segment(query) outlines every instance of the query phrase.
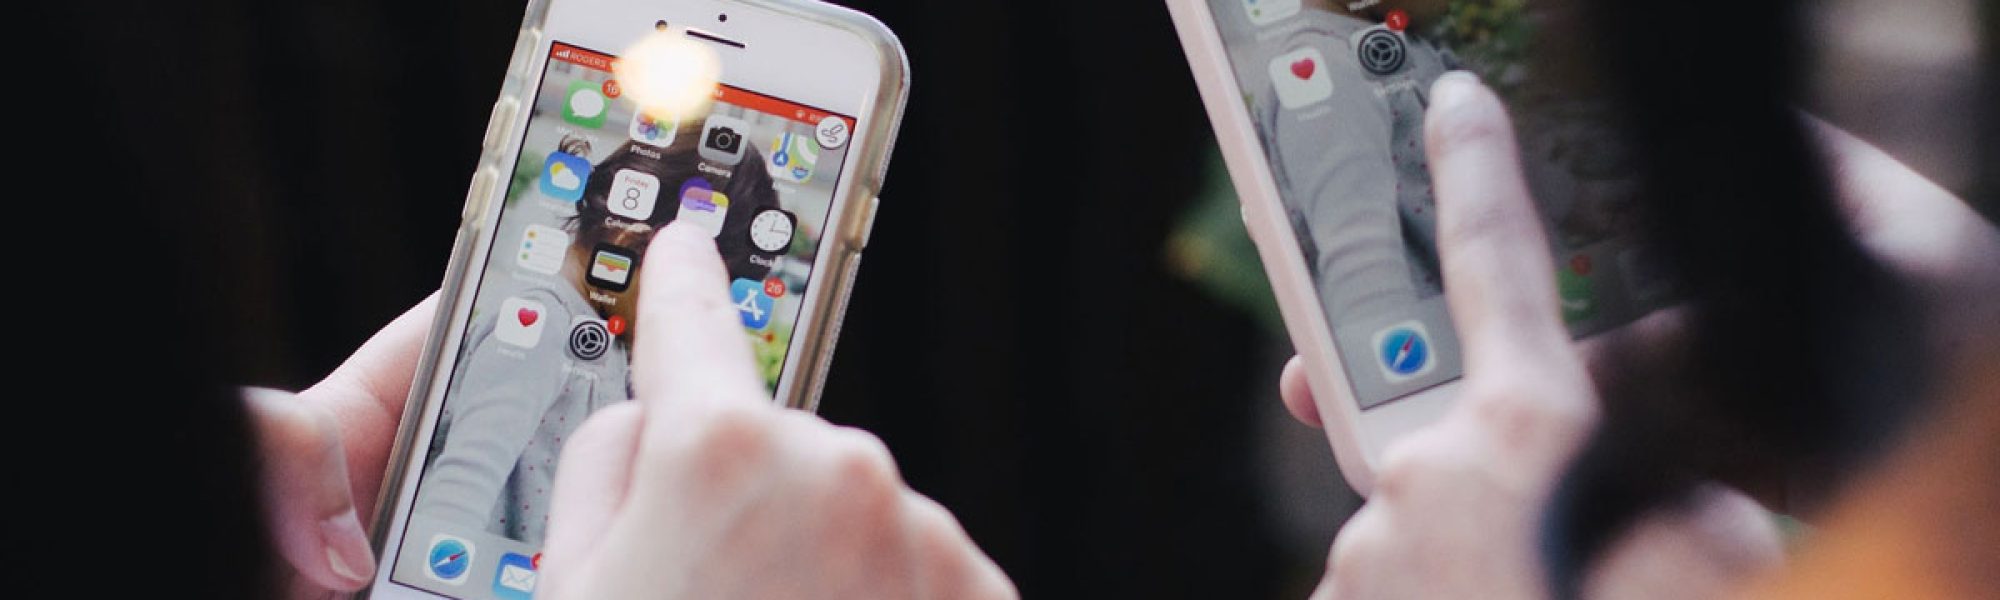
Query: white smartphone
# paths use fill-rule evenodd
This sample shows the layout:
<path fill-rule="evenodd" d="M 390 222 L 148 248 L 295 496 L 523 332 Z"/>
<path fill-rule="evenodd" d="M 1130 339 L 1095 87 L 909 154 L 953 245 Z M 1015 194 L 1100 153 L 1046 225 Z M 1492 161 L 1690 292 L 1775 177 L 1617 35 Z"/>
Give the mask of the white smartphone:
<path fill-rule="evenodd" d="M 1372 489 L 1374 466 L 1387 444 L 1445 414 L 1462 371 L 1459 343 L 1442 292 L 1436 245 L 1435 209 L 1423 145 L 1423 119 L 1431 83 L 1450 69 L 1474 71 L 1509 102 L 1521 140 L 1523 162 L 1551 239 L 1564 318 L 1578 338 L 1615 328 L 1670 302 L 1674 288 L 1650 252 L 1636 242 L 1633 171 L 1610 130 L 1604 108 L 1536 70 L 1546 63 L 1529 59 L 1540 29 L 1550 22 L 1530 2 L 1488 0 L 1166 0 L 1241 201 L 1244 219 L 1273 286 L 1289 335 L 1303 358 L 1336 459 L 1352 487 L 1365 495 Z"/>
<path fill-rule="evenodd" d="M 765 0 L 535 0 L 530 2 L 506 81 L 492 115 L 434 324 L 378 500 L 373 536 L 380 562 L 366 598 L 527 600 L 534 595 L 556 461 L 564 441 L 593 411 L 631 398 L 629 340 L 634 329 L 642 257 L 652 235 L 673 220 L 693 222 L 714 235 L 731 277 L 730 291 L 774 402 L 812 409 L 871 222 L 907 88 L 907 62 L 899 43 L 879 21 L 826 3 Z M 681 103 L 646 101 L 638 81 L 687 75 L 697 89 Z M 649 71 L 632 66 L 660 46 L 691 51 Z"/>

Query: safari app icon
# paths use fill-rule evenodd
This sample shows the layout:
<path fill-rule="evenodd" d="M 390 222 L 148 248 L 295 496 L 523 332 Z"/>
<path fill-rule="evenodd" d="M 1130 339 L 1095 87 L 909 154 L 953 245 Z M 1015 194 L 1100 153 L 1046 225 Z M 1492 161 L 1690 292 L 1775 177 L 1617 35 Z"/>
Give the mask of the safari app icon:
<path fill-rule="evenodd" d="M 1392 383 L 1399 383 L 1423 376 L 1434 370 L 1436 362 L 1428 332 L 1421 321 L 1410 320 L 1387 327 L 1375 334 L 1371 347 L 1375 349 L 1378 364 L 1385 379 Z"/>
<path fill-rule="evenodd" d="M 443 534 L 438 534 L 432 538 L 425 562 L 425 573 L 433 579 L 446 584 L 458 585 L 464 583 L 469 574 L 474 554 L 474 547 L 470 542 L 454 536 Z"/>

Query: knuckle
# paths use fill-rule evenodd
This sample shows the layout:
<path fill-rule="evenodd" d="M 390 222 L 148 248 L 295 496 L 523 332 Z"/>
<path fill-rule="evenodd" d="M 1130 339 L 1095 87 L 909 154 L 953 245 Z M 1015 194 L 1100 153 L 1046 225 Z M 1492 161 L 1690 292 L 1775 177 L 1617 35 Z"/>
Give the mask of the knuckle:
<path fill-rule="evenodd" d="M 1425 116 L 1425 141 L 1428 148 L 1442 156 L 1466 149 L 1488 145 L 1511 145 L 1514 141 L 1510 123 L 1498 106 L 1489 102 L 1479 102 L 1460 107 L 1456 110 L 1438 111 Z"/>
<path fill-rule="evenodd" d="M 853 518 L 870 523 L 888 523 L 897 517 L 902 499 L 900 479 L 886 446 L 872 435 L 856 430 L 842 429 L 832 433 L 826 454 L 832 470 L 824 480 L 830 488 L 822 492 L 833 497 Z"/>
<path fill-rule="evenodd" d="M 1497 240 L 1511 239 L 1523 235 L 1522 227 L 1515 217 L 1512 208 L 1500 202 L 1458 202 L 1451 205 L 1450 217 L 1442 218 L 1439 225 L 1439 246 L 1446 251 L 1481 248 Z M 1480 195 L 1492 193 L 1489 189 L 1471 192 Z"/>
<path fill-rule="evenodd" d="M 1381 501 L 1392 503 L 1402 501 L 1420 493 L 1432 481 L 1441 477 L 1449 477 L 1451 472 L 1457 468 L 1451 456 L 1439 445 L 1446 442 L 1433 432 L 1434 427 L 1415 434 L 1385 451 L 1376 483 L 1375 497 Z"/>
<path fill-rule="evenodd" d="M 259 399 L 259 421 L 260 437 L 272 453 L 281 455 L 308 456 L 316 453 L 337 450 L 339 441 L 335 433 L 337 426 L 332 416 L 319 406 L 288 395 L 283 397 L 271 396 Z"/>
<path fill-rule="evenodd" d="M 1540 386 L 1514 379 L 1480 385 L 1470 394 L 1468 403 L 1472 420 L 1495 437 L 1504 448 L 1519 449 L 1554 443 L 1571 443 L 1591 426 L 1594 415 L 1573 399 Z"/>
<path fill-rule="evenodd" d="M 648 457 L 656 460 L 663 459 L 676 464 L 683 460 L 693 468 L 699 480 L 721 486 L 748 481 L 766 468 L 776 453 L 777 434 L 769 417 L 758 407 L 729 407 L 715 410 L 698 421 L 692 428 L 687 439 L 686 456 Z"/>
<path fill-rule="evenodd" d="M 652 314 L 705 314 L 730 309 L 726 297 L 701 270 L 687 265 L 663 263 L 653 266 L 664 271 L 654 280 L 659 289 L 649 289 L 641 297 L 641 302 Z"/>
<path fill-rule="evenodd" d="M 895 492 L 902 486 L 892 457 L 885 444 L 873 435 L 855 430 L 842 430 L 838 434 L 834 457 L 836 473 L 842 480 L 861 487 L 871 488 L 887 492 Z"/>

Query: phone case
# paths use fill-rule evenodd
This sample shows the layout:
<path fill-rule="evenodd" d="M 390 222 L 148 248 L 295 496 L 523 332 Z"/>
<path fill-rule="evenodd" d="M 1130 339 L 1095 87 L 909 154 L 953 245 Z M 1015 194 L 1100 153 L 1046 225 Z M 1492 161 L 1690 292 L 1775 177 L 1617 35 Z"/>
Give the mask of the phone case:
<path fill-rule="evenodd" d="M 1271 284 L 1290 339 L 1306 364 L 1311 387 L 1315 390 L 1320 414 L 1337 463 L 1350 486 L 1364 496 L 1373 488 L 1373 470 L 1369 463 L 1369 448 L 1360 429 L 1360 411 L 1355 402 L 1325 315 L 1293 229 L 1285 217 L 1274 178 L 1265 160 L 1262 142 L 1257 138 L 1207 0 L 1165 0 L 1181 41 L 1241 204 L 1242 216 Z"/>
<path fill-rule="evenodd" d="M 856 177 L 844 192 L 844 211 L 831 217 L 822 244 L 831 244 L 830 259 L 816 268 L 825 270 L 807 293 L 816 307 L 800 321 L 810 324 L 799 332 L 792 361 L 799 361 L 791 394 L 775 399 L 787 407 L 814 411 L 830 362 L 844 312 L 879 202 L 879 194 L 908 93 L 908 59 L 898 39 L 884 24 L 862 13 L 817 1 L 730 0 L 743 6 L 765 8 L 853 33 L 875 44 L 882 76 L 875 103 L 858 116 L 867 126 L 867 139 L 876 140 L 852 153 Z M 375 553 L 382 554 L 410 459 L 427 398 L 431 398 L 455 310 L 474 288 L 469 280 L 483 230 L 496 207 L 491 201 L 495 185 L 504 185 L 512 169 L 513 121 L 534 104 L 536 68 L 551 0 L 529 0 L 513 52 L 482 142 L 482 152 L 468 191 L 452 252 L 441 288 L 437 312 L 425 343 L 377 501 L 371 537 Z"/>

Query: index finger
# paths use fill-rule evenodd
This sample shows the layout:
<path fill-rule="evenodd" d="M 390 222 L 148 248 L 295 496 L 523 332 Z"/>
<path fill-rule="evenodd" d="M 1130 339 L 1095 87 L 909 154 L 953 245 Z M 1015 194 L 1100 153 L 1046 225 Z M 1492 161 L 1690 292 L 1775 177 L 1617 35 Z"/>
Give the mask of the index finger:
<path fill-rule="evenodd" d="M 1512 127 L 1498 98 L 1469 74 L 1456 72 L 1441 77 L 1434 85 L 1426 121 L 1426 143 L 1438 203 L 1439 247 L 1445 295 L 1463 341 L 1467 376 L 1490 371 L 1496 365 L 1525 356 L 1575 362 L 1556 299 L 1552 258 L 1521 170 Z"/>
<path fill-rule="evenodd" d="M 712 237 L 698 227 L 674 221 L 653 238 L 644 258 L 633 361 L 633 381 L 637 398 L 647 410 L 753 403 L 762 397 L 747 336 L 727 292 L 727 274 Z M 659 419 L 649 419 L 648 429 L 653 429 Z"/>

